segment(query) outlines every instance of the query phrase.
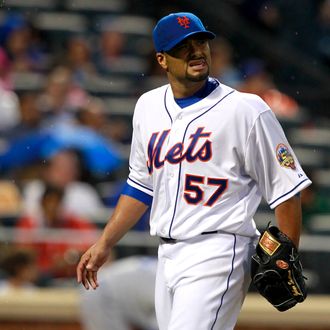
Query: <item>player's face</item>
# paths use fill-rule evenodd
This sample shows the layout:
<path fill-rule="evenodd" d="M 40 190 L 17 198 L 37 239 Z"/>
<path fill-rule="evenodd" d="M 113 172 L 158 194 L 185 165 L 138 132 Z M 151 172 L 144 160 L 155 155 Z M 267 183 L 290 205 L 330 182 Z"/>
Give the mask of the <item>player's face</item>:
<path fill-rule="evenodd" d="M 198 36 L 198 35 L 186 39 L 169 51 L 163 54 L 163 61 L 161 65 L 168 73 L 169 77 L 181 81 L 188 81 L 195 82 L 204 81 L 209 75 L 211 61 L 210 50 L 208 40 L 203 36 Z"/>

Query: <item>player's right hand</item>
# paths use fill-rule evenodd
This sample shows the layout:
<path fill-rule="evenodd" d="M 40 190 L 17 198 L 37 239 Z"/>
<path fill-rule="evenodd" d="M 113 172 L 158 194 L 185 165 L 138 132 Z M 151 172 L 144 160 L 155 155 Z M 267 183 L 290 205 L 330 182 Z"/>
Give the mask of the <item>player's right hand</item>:
<path fill-rule="evenodd" d="M 99 285 L 97 279 L 97 273 L 101 266 L 108 260 L 110 252 L 109 250 L 101 240 L 90 247 L 81 257 L 76 269 L 78 283 L 82 283 L 87 290 L 91 287 L 95 290 Z"/>

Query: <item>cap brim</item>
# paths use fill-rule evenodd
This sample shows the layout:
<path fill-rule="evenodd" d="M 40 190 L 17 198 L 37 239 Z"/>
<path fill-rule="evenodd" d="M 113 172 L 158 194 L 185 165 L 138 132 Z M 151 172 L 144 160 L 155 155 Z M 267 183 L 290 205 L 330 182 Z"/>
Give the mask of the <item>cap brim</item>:
<path fill-rule="evenodd" d="M 177 45 L 182 41 L 187 38 L 193 36 L 191 35 L 196 35 L 198 34 L 207 36 L 208 39 L 214 39 L 216 36 L 213 32 L 209 31 L 195 31 L 188 34 L 181 37 L 182 38 L 177 39 L 174 41 L 168 44 L 168 45 L 165 50 L 164 48 L 162 51 L 168 52 L 169 51 Z"/>

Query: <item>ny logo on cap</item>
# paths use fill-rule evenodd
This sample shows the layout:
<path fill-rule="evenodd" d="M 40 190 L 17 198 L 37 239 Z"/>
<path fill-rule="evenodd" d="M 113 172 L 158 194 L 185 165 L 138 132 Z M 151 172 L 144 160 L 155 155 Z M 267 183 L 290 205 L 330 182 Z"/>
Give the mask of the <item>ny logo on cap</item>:
<path fill-rule="evenodd" d="M 178 24 L 186 29 L 190 27 L 190 19 L 185 16 L 181 17 L 179 17 L 177 18 Z"/>

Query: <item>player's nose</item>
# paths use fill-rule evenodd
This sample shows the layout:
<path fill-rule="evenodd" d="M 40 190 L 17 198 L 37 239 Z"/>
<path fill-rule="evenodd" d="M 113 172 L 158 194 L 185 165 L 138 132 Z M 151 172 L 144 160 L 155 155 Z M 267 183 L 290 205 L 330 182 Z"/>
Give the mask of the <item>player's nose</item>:
<path fill-rule="evenodd" d="M 204 48 L 198 43 L 197 42 L 195 43 L 191 43 L 189 49 L 189 59 L 196 59 L 201 58 L 206 56 L 204 52 Z"/>
<path fill-rule="evenodd" d="M 191 53 L 201 52 L 199 51 L 202 49 L 199 43 L 192 41 L 189 46 L 191 47 L 189 48 Z"/>

